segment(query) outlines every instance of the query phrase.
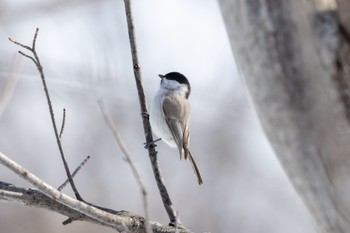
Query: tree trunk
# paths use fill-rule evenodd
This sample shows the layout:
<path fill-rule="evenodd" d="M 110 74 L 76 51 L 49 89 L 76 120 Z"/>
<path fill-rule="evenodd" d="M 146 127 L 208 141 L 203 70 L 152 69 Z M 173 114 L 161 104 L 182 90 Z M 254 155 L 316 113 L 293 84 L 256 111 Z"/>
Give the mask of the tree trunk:
<path fill-rule="evenodd" d="M 292 182 L 312 215 L 320 232 L 327 233 L 338 233 L 350 231 L 350 153 L 350 92 L 349 61 L 350 57 L 349 42 L 346 31 L 338 21 L 336 2 L 328 0 L 301 1 L 289 0 L 219 0 L 232 48 L 240 73 L 244 78 L 262 126 L 275 152 Z"/>

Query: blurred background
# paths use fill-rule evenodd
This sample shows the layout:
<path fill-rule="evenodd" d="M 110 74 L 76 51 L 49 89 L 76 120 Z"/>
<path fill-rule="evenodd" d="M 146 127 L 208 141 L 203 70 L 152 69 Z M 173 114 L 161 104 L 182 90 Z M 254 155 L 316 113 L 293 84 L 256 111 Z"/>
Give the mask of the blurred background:
<path fill-rule="evenodd" d="M 108 107 L 147 187 L 151 219 L 167 225 L 168 219 L 155 184 L 147 152 L 143 147 L 144 139 L 142 124 L 133 74 L 123 1 L 102 0 L 98 1 L 88 0 L 0 0 L 0 92 L 4 91 L 9 76 L 17 81 L 12 97 L 0 120 L 0 151 L 22 165 L 54 187 L 58 187 L 66 178 L 55 140 L 45 97 L 38 73 L 33 63 L 17 53 L 20 48 L 8 41 L 8 36 L 30 46 L 36 27 L 40 28 L 37 44 L 37 50 L 44 68 L 58 124 L 62 121 L 62 108 L 68 109 L 63 141 L 64 150 L 72 170 L 88 155 L 92 157 L 75 179 L 78 189 L 85 200 L 117 210 L 124 210 L 144 215 L 141 194 L 129 167 L 124 161 L 111 133 L 104 121 L 96 100 L 101 97 Z M 218 4 L 215 0 L 188 1 L 182 0 L 149 0 L 133 2 L 137 41 L 147 100 L 149 104 L 159 85 L 158 75 L 177 70 L 186 75 L 192 84 L 191 147 L 203 176 L 204 184 L 199 188 L 189 162 L 179 160 L 178 151 L 167 147 L 163 142 L 158 142 L 159 158 L 167 186 L 175 208 L 179 211 L 181 221 L 196 232 L 249 233 L 267 232 L 272 233 L 315 233 L 311 218 L 284 173 L 261 129 L 243 82 L 238 73 L 225 30 Z M 61 225 L 66 217 L 42 210 L 6 203 L 0 203 L 0 220 L 1 232 L 52 232 L 114 232 L 109 229 L 83 222 L 75 222 L 66 226 Z M 30 186 L 4 167 L 0 167 L 0 176 L 3 181 L 26 187 Z M 73 196 L 70 187 L 65 187 L 64 192 Z"/>

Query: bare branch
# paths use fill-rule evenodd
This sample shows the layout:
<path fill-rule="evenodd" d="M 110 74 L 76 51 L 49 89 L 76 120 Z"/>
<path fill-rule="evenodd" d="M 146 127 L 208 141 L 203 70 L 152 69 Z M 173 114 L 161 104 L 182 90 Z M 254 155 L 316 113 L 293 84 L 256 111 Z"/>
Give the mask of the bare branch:
<path fill-rule="evenodd" d="M 60 140 L 61 139 L 64 129 L 65 125 L 66 115 L 66 110 L 67 109 L 63 108 L 63 115 L 62 120 L 61 127 L 59 135 Z"/>
<path fill-rule="evenodd" d="M 0 163 L 8 168 L 39 189 L 39 190 L 20 188 L 4 182 L 0 182 L 0 200 L 14 202 L 46 209 L 62 214 L 76 220 L 87 221 L 109 227 L 117 230 L 118 231 L 125 231 L 125 224 L 131 232 L 140 233 L 146 233 L 144 222 L 145 222 L 144 218 L 125 211 L 118 211 L 107 209 L 102 210 L 94 207 L 83 202 L 72 198 L 60 192 L 47 184 L 29 171 L 10 159 L 0 152 Z M 152 222 L 151 224 L 153 232 L 156 233 L 175 232 L 175 227 L 163 226 L 156 222 Z M 191 233 L 192 231 L 181 227 L 179 233 Z"/>
<path fill-rule="evenodd" d="M 17 192 L 9 191 L 0 189 L 0 198 L 4 200 L 15 201 L 22 197 L 22 194 Z"/>
<path fill-rule="evenodd" d="M 25 53 L 21 51 L 19 51 L 17 52 L 25 57 L 29 58 L 30 59 L 37 65 L 37 63 L 33 57 L 29 55 L 28 55 Z"/>
<path fill-rule="evenodd" d="M 36 29 L 32 43 L 32 49 L 35 53 L 36 49 L 35 48 L 36 46 L 36 40 L 38 35 L 39 29 L 40 28 L 36 28 Z"/>
<path fill-rule="evenodd" d="M 127 149 L 120 136 L 117 128 L 112 119 L 110 114 L 108 110 L 101 99 L 99 99 L 98 102 L 100 108 L 106 122 L 113 133 L 115 139 L 119 147 L 123 154 L 123 159 L 129 164 L 131 169 L 138 184 L 141 190 L 143 200 L 145 215 L 146 229 L 147 233 L 150 233 L 151 231 L 149 223 L 149 214 L 147 196 L 147 192 L 145 186 L 139 173 Z"/>
<path fill-rule="evenodd" d="M 87 156 L 81 163 L 73 172 L 72 174 L 72 178 L 76 177 L 75 176 L 87 162 L 90 158 L 90 156 Z M 68 178 L 62 185 L 58 187 L 58 190 L 61 191 L 69 182 Z"/>
<path fill-rule="evenodd" d="M 23 204 L 27 206 L 45 209 L 51 211 L 70 217 L 70 219 L 77 219 L 77 220 L 89 222 L 115 229 L 111 225 L 98 221 L 73 209 L 62 204 L 58 201 L 46 195 L 42 192 L 38 190 L 19 187 L 0 181 L 0 201 L 4 201 L 12 203 Z M 119 215 L 125 218 L 130 218 L 134 220 L 135 224 L 142 225 L 143 223 L 143 218 L 134 214 L 130 213 L 126 211 L 121 211 L 109 210 L 108 212 L 114 215 Z M 156 233 L 171 232 L 175 233 L 175 228 L 168 226 L 164 226 L 159 223 L 153 221 L 151 224 L 153 232 Z M 137 231 L 133 228 L 131 228 L 131 232 L 144 232 L 141 226 Z M 184 233 L 190 233 L 193 232 L 187 229 L 183 229 L 179 232 Z M 129 228 L 130 226 L 123 224 Z"/>
<path fill-rule="evenodd" d="M 180 224 L 177 220 L 175 209 L 174 209 L 169 195 L 163 180 L 157 157 L 157 151 L 156 151 L 151 128 L 144 90 L 140 67 L 138 59 L 136 42 L 135 35 L 132 12 L 130 2 L 130 0 L 124 0 L 126 14 L 131 51 L 135 80 L 138 93 L 140 107 L 142 115 L 144 130 L 146 141 L 146 145 L 151 145 L 147 147 L 152 166 L 153 171 L 160 194 L 162 198 L 163 204 L 166 210 L 170 220 L 170 224 L 175 225 Z"/>
<path fill-rule="evenodd" d="M 63 149 L 59 135 L 55 120 L 54 113 L 51 100 L 46 82 L 45 76 L 43 70 L 43 68 L 40 62 L 39 58 L 35 49 L 36 42 L 38 34 L 39 28 L 36 28 L 36 29 L 32 43 L 32 48 L 29 47 L 9 38 L 9 40 L 15 44 L 27 49 L 33 53 L 34 58 L 19 51 L 20 54 L 32 60 L 35 64 L 40 74 L 41 79 L 48 104 L 49 110 L 50 115 L 57 143 L 67 176 L 75 195 L 78 200 L 84 201 L 78 191 L 72 178 L 70 170 L 64 154 Z"/>
<path fill-rule="evenodd" d="M 20 46 L 21 47 L 26 49 L 32 52 L 33 51 L 32 48 L 31 48 L 28 46 L 24 45 L 21 43 L 20 43 L 17 41 L 10 38 L 8 38 L 9 40 L 10 41 L 15 44 Z"/>

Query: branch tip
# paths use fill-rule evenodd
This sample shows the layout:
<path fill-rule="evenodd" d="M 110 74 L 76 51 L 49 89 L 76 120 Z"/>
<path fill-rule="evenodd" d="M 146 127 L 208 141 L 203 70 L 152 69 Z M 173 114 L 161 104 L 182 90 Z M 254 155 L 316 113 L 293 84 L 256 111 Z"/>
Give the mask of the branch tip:
<path fill-rule="evenodd" d="M 62 120 L 61 127 L 59 135 L 60 140 L 61 138 L 64 130 L 66 118 L 66 110 L 67 109 L 63 108 L 63 115 Z"/>
<path fill-rule="evenodd" d="M 32 44 L 32 49 L 35 51 L 36 40 L 38 35 L 39 29 L 38 27 L 37 27 L 35 32 Z"/>

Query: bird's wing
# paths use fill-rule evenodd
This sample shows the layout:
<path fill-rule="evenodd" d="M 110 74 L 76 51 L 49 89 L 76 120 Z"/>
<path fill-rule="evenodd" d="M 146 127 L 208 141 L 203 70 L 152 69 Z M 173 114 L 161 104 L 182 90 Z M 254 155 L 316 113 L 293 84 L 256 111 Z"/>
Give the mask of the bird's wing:
<path fill-rule="evenodd" d="M 185 160 L 187 160 L 189 156 L 189 149 L 190 133 L 190 129 L 188 124 L 186 124 L 184 128 L 183 137 L 183 142 L 184 154 Z"/>
<path fill-rule="evenodd" d="M 187 129 L 187 124 L 189 113 L 188 111 L 185 111 L 186 107 L 189 111 L 188 101 L 180 101 L 180 99 L 173 96 L 171 97 L 165 97 L 163 100 L 163 105 L 162 105 L 165 118 L 165 119 L 170 130 L 173 136 L 174 140 L 178 147 L 180 155 L 180 159 L 182 154 L 182 150 L 184 147 L 184 136 L 188 138 L 186 131 L 190 132 Z"/>

